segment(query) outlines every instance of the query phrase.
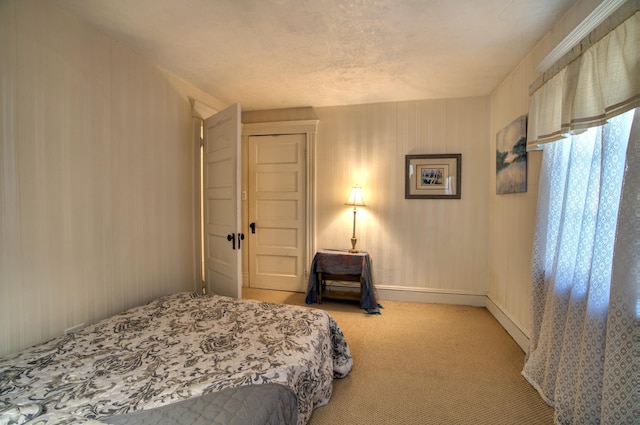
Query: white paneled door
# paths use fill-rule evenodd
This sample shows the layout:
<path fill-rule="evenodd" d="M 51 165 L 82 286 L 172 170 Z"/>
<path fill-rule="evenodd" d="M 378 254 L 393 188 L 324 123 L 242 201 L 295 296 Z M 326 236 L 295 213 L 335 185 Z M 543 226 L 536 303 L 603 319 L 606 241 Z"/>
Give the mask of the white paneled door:
<path fill-rule="evenodd" d="M 221 295 L 240 298 L 242 285 L 241 270 L 241 250 L 243 243 L 240 222 L 240 201 L 238 195 L 240 184 L 240 138 L 241 134 L 240 105 L 236 104 L 212 116 L 204 121 L 203 177 L 204 254 L 205 284 L 209 291 Z"/>
<path fill-rule="evenodd" d="M 249 136 L 249 218 L 250 228 L 248 236 L 250 246 L 249 275 L 251 287 L 301 292 L 305 291 L 305 274 L 304 263 L 306 218 L 306 175 L 305 134 Z"/>

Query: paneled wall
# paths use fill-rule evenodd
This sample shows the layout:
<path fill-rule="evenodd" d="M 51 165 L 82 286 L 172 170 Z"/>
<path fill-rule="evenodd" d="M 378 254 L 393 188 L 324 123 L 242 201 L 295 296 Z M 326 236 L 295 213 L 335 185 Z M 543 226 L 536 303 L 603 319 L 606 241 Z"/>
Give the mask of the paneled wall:
<path fill-rule="evenodd" d="M 542 152 L 530 152 L 528 156 L 528 189 L 525 194 L 495 195 L 495 161 L 496 133 L 519 116 L 528 114 L 529 104 L 529 87 L 540 74 L 535 68 L 555 46 L 559 43 L 594 9 L 600 4 L 601 0 L 579 0 L 491 95 L 491 124 L 490 128 L 491 154 L 494 162 L 491 168 L 489 197 L 490 214 L 488 288 L 488 307 L 523 348 L 527 350 L 531 319 L 530 278 L 531 254 L 535 224 L 539 173 L 542 156 Z"/>
<path fill-rule="evenodd" d="M 0 356 L 59 335 L 77 324 L 93 322 L 163 294 L 194 288 L 195 243 L 194 238 L 193 147 L 189 96 L 213 105 L 214 100 L 99 33 L 47 1 L 0 1 L 0 66 L 2 71 L 0 132 Z"/>
<path fill-rule="evenodd" d="M 384 299 L 397 299 L 473 303 L 485 296 L 488 256 L 488 182 L 492 156 L 488 149 L 489 98 L 431 100 L 302 109 L 287 111 L 250 112 L 243 115 L 243 122 L 297 119 L 319 119 L 316 147 L 316 210 L 317 248 L 349 248 L 352 229 L 353 210 L 344 204 L 354 183 L 362 186 L 367 207 L 357 209 L 357 228 L 358 248 L 368 251 L 373 259 L 373 270 L 376 286 Z M 462 153 L 462 200 L 446 200 L 404 199 L 405 183 L 405 154 Z"/>
<path fill-rule="evenodd" d="M 492 169 L 490 176 L 490 221 L 488 287 L 489 308 L 495 314 L 500 313 L 508 317 L 508 322 L 502 325 L 515 327 L 510 331 L 516 332 L 515 338 L 522 346 L 527 347 L 530 325 L 530 269 L 537 199 L 541 152 L 529 152 L 527 166 L 527 193 L 496 195 L 495 159 L 496 133 L 521 115 L 528 115 L 528 85 L 536 79 L 534 71 L 536 63 L 529 57 L 521 65 L 494 93 L 492 97 L 491 135 Z"/>

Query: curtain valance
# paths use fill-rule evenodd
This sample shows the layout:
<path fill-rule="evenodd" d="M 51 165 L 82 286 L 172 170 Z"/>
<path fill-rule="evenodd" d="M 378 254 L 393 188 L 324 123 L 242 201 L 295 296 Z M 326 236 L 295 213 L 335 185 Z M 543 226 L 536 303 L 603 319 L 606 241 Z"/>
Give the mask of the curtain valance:
<path fill-rule="evenodd" d="M 630 0 L 621 7 L 538 79 L 530 88 L 530 103 L 528 123 L 527 150 L 539 149 L 542 145 L 605 123 L 607 119 L 640 106 L 640 71 L 638 64 L 640 41 L 640 0 Z"/>

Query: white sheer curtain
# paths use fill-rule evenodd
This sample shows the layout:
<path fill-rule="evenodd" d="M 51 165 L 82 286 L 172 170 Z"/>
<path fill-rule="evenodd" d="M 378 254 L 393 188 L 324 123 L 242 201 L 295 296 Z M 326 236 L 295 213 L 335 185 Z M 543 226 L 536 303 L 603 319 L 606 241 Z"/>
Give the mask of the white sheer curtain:
<path fill-rule="evenodd" d="M 634 114 L 633 110 L 613 118 L 606 124 L 576 136 L 545 145 L 540 180 L 532 278 L 533 320 L 530 347 L 522 373 L 550 405 L 554 406 L 556 424 L 638 424 L 640 420 L 640 406 L 638 372 L 640 353 L 638 284 L 640 277 L 640 145 L 637 116 L 633 132 L 629 140 Z"/>

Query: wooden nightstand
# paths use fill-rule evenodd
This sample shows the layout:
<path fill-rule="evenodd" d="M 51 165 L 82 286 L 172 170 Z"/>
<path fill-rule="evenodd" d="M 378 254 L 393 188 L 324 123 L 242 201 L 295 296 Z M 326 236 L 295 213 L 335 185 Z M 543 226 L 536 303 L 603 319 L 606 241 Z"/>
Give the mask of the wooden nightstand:
<path fill-rule="evenodd" d="M 335 299 L 354 300 L 358 301 L 362 299 L 364 280 L 361 274 L 357 275 L 339 274 L 334 274 L 318 272 L 318 286 L 317 290 L 318 294 L 318 303 L 322 303 L 323 297 Z M 359 291 L 343 291 L 327 289 L 326 280 L 333 281 L 340 281 L 359 282 Z"/>

